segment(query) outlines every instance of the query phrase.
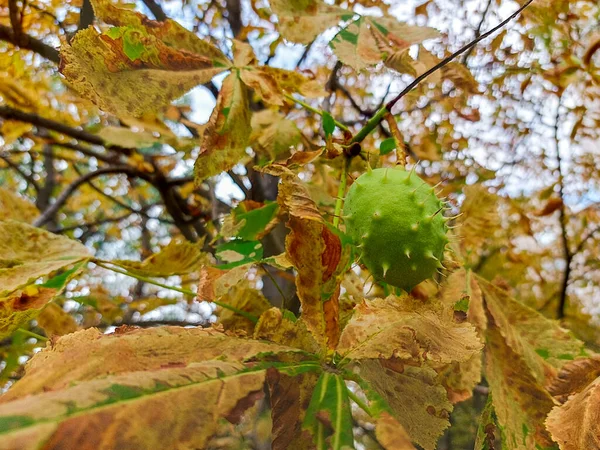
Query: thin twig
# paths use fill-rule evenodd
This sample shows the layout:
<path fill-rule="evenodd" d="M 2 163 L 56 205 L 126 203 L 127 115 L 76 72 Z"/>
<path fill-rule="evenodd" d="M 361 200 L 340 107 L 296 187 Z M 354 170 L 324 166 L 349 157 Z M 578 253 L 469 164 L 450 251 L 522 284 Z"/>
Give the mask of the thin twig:
<path fill-rule="evenodd" d="M 450 55 L 416 78 L 402 91 L 386 105 L 386 109 L 390 111 L 396 103 L 424 80 L 438 70 L 445 66 L 457 57 L 466 52 L 478 43 L 502 28 L 509 22 L 515 18 L 527 7 L 533 2 L 533 0 L 529 0 L 520 7 L 520 8 L 507 18 L 494 27 Z"/>

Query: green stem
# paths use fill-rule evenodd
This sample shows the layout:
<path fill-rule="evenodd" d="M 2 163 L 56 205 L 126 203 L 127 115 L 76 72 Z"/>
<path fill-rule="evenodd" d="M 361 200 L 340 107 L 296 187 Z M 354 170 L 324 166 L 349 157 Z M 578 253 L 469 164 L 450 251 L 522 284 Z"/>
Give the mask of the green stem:
<path fill-rule="evenodd" d="M 300 100 L 289 94 L 283 93 L 284 97 L 300 105 L 307 110 L 312 112 L 320 116 L 323 116 L 324 112 L 318 109 L 313 107 L 304 101 Z M 334 119 L 335 125 L 340 129 L 344 131 L 349 131 L 349 128 L 345 125 Z"/>
<path fill-rule="evenodd" d="M 358 132 L 352 139 L 349 143 L 359 143 L 363 141 L 380 123 L 384 119 L 385 115 L 390 111 L 384 106 L 376 112 Z"/>
<path fill-rule="evenodd" d="M 271 273 L 267 269 L 264 264 L 258 264 L 267 275 L 270 279 L 278 291 L 282 298 L 282 309 L 285 309 L 287 303 L 287 299 L 283 291 Z"/>
<path fill-rule="evenodd" d="M 351 160 L 349 157 L 345 157 L 342 165 L 342 169 L 340 177 L 340 183 L 336 200 L 334 214 L 333 223 L 334 227 L 339 228 L 340 217 L 342 209 L 345 194 L 347 183 L 347 176 L 348 170 Z"/>
<path fill-rule="evenodd" d="M 348 388 L 347 387 L 347 392 L 350 399 L 355 403 L 364 411 L 371 417 L 375 417 L 373 412 L 371 410 L 362 399 L 361 399 L 352 391 Z"/>
<path fill-rule="evenodd" d="M 41 341 L 48 341 L 48 338 L 35 333 L 28 330 L 22 329 L 24 328 L 20 328 L 16 330 L 16 331 L 28 336 L 29 336 Z"/>
<path fill-rule="evenodd" d="M 134 278 L 163 288 L 175 291 L 192 296 L 197 296 L 197 293 L 186 289 L 167 285 L 156 281 L 150 278 L 108 266 L 101 262 L 96 260 L 95 263 L 102 268 Z M 231 311 L 246 318 L 254 323 L 258 323 L 258 317 L 227 304 L 216 301 L 211 302 L 220 307 Z"/>

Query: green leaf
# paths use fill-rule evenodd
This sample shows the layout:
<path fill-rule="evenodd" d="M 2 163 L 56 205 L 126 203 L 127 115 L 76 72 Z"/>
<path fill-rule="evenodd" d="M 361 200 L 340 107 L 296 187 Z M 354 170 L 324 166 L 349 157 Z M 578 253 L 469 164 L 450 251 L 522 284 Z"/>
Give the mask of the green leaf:
<path fill-rule="evenodd" d="M 380 153 L 381 155 L 385 155 L 389 153 L 395 149 L 396 147 L 396 142 L 394 137 L 390 137 L 381 142 L 380 147 Z"/>
<path fill-rule="evenodd" d="M 341 375 L 328 372 L 323 372 L 317 382 L 302 427 L 312 433 L 314 441 L 318 449 L 327 449 L 339 450 L 346 448 L 354 448 L 354 440 L 352 430 L 352 416 L 346 384 Z"/>
<path fill-rule="evenodd" d="M 322 117 L 322 123 L 323 129 L 325 133 L 325 136 L 328 137 L 333 134 L 333 133 L 335 129 L 335 121 L 332 115 L 324 110 Z"/>
<path fill-rule="evenodd" d="M 476 438 L 475 446 L 475 450 L 494 450 L 496 447 L 496 441 L 500 436 L 500 431 L 497 425 L 494 410 L 492 398 L 492 394 L 489 394 L 486 403 L 479 420 L 479 425 Z"/>
<path fill-rule="evenodd" d="M 257 241 L 248 241 L 237 239 L 224 244 L 217 246 L 216 251 L 216 256 L 221 260 L 226 262 L 226 264 L 218 265 L 219 269 L 229 269 L 250 263 L 262 260 L 263 256 L 263 248 L 261 243 Z"/>
<path fill-rule="evenodd" d="M 236 222 L 245 222 L 238 232 L 237 237 L 247 241 L 253 241 L 258 239 L 260 234 L 264 231 L 271 221 L 276 217 L 279 210 L 279 205 L 275 202 L 271 202 L 262 207 L 254 209 L 249 211 L 245 211 L 238 206 L 234 211 Z"/>

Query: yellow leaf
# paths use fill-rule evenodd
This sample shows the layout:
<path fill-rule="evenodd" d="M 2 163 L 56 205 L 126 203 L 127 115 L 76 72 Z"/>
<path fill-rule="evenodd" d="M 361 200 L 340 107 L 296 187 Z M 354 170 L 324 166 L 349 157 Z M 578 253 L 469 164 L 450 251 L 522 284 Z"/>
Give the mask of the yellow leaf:
<path fill-rule="evenodd" d="M 337 350 L 345 358 L 357 359 L 366 358 L 397 358 L 418 361 L 431 361 L 439 363 L 448 363 L 456 361 L 465 361 L 478 353 L 482 345 L 473 326 L 468 323 L 457 323 L 453 320 L 452 311 L 440 310 L 439 306 L 413 299 L 407 295 L 400 298 L 391 296 L 385 299 L 377 299 L 365 301 L 356 306 L 354 314 L 344 329 Z"/>
<path fill-rule="evenodd" d="M 258 317 L 270 308 L 270 304 L 260 291 L 249 286 L 247 281 L 233 286 L 227 293 L 219 299 L 219 301 L 240 310 L 251 314 Z M 226 330 L 243 330 L 251 335 L 255 327 L 253 322 L 246 318 L 230 310 L 218 308 L 217 313 L 218 319 L 218 323 L 222 324 Z"/>
<path fill-rule="evenodd" d="M 523 358 L 533 376 L 542 386 L 553 382 L 559 369 L 569 361 L 581 355 L 584 351 L 584 344 L 572 336 L 568 330 L 561 328 L 558 322 L 547 318 L 513 298 L 505 291 L 477 276 L 477 282 L 483 294 L 486 308 L 495 322 L 499 332 L 504 338 L 508 346 L 518 355 Z"/>
<path fill-rule="evenodd" d="M 203 135 L 200 153 L 195 164 L 195 171 L 196 183 L 200 183 L 210 177 L 230 169 L 238 163 L 243 163 L 247 156 L 246 151 L 251 131 L 251 120 L 248 99 L 247 89 L 241 80 L 238 71 L 234 70 L 224 80 L 217 99 L 217 103 L 212 113 L 207 127 Z"/>
<path fill-rule="evenodd" d="M 10 220 L 8 221 L 0 221 L 0 267 L 0 296 L 28 285 L 40 277 L 48 275 L 57 270 L 90 258 L 87 248 L 78 242 L 20 222 Z"/>
<path fill-rule="evenodd" d="M 46 336 L 51 337 L 56 336 L 60 336 L 77 331 L 79 328 L 73 317 L 56 304 L 52 302 L 47 304 L 45 308 L 41 312 L 36 319 L 38 324 L 45 332 Z"/>
<path fill-rule="evenodd" d="M 33 203 L 9 190 L 8 189 L 0 188 L 0 221 L 4 221 L 10 219 L 29 223 L 33 222 L 40 213 Z"/>
<path fill-rule="evenodd" d="M 509 347 L 496 326 L 490 324 L 487 331 L 487 341 L 485 350 L 486 360 L 486 377 L 491 389 L 493 404 L 499 423 L 502 428 L 503 448 L 508 448 L 516 450 L 527 450 L 540 447 L 545 448 L 552 446 L 552 441 L 543 424 L 545 417 L 553 406 L 553 401 L 550 395 L 542 388 L 531 374 L 522 358 Z"/>
<path fill-rule="evenodd" d="M 427 450 L 433 450 L 436 446 L 437 441 L 443 430 L 450 425 L 449 416 L 453 408 L 451 403 L 447 400 L 445 388 L 438 383 L 436 371 L 425 366 L 421 367 L 415 367 L 408 365 L 400 365 L 396 367 L 387 366 L 385 362 L 381 360 L 366 359 L 358 362 L 360 374 L 388 403 L 391 408 L 394 417 L 404 428 L 412 440 Z"/>
<path fill-rule="evenodd" d="M 293 322 L 288 319 L 284 318 L 282 312 L 279 308 L 273 307 L 264 312 L 260 317 L 259 321 L 256 326 L 254 334 L 254 339 L 265 339 L 280 344 L 298 348 L 313 353 L 317 353 L 319 348 L 313 337 L 308 331 L 304 322 L 300 320 Z"/>
<path fill-rule="evenodd" d="M 555 407 L 550 413 L 546 421 L 546 425 L 554 440 L 558 442 L 561 450 L 579 450 L 584 449 L 595 450 L 600 449 L 600 377 L 598 377 L 581 392 L 570 398 L 564 405 Z"/>
<path fill-rule="evenodd" d="M 382 445 L 385 450 L 414 450 L 415 448 L 412 444 L 410 437 L 399 422 L 390 414 L 385 412 L 376 420 L 375 431 L 378 443 Z"/>
<path fill-rule="evenodd" d="M 306 44 L 310 42 L 318 35 L 324 31 L 336 25 L 340 20 L 343 15 L 349 14 L 349 11 L 338 7 L 326 4 L 320 0 L 310 0 L 304 1 L 297 5 L 290 1 L 286 0 L 272 0 L 270 3 L 273 10 L 278 15 L 278 24 L 277 28 L 283 37 L 290 41 Z"/>
<path fill-rule="evenodd" d="M 79 31 L 69 43 L 63 42 L 61 49 L 61 63 L 60 70 L 75 90 L 104 110 L 118 115 L 137 116 L 162 108 L 197 85 L 205 83 L 228 67 L 229 62 L 220 51 L 173 21 L 152 22 L 139 13 L 115 7 L 105 0 L 95 0 L 93 4 L 98 18 L 117 26 L 101 33 L 92 27 Z"/>
<path fill-rule="evenodd" d="M 141 262 L 124 260 L 113 260 L 109 263 L 117 265 L 128 271 L 139 275 L 151 277 L 164 277 L 174 275 L 182 275 L 191 273 L 210 262 L 210 256 L 202 251 L 203 245 L 203 239 L 198 242 L 193 243 L 186 241 L 179 242 L 175 240 L 171 241 L 168 245 L 159 252 L 150 256 Z"/>
<path fill-rule="evenodd" d="M 23 397 L 40 394 L 47 391 L 62 391 L 74 384 L 114 375 L 123 375 L 141 373 L 153 374 L 168 367 L 192 367 L 202 361 L 217 360 L 235 365 L 259 353 L 266 352 L 280 353 L 285 352 L 295 353 L 300 350 L 272 343 L 231 337 L 215 329 L 172 327 L 162 327 L 143 329 L 132 327 L 118 328 L 114 334 L 105 335 L 97 329 L 91 328 L 64 336 L 35 355 L 28 364 L 25 376 L 0 398 L 0 403 L 6 403 Z M 87 364 L 80 364 L 85 360 Z"/>

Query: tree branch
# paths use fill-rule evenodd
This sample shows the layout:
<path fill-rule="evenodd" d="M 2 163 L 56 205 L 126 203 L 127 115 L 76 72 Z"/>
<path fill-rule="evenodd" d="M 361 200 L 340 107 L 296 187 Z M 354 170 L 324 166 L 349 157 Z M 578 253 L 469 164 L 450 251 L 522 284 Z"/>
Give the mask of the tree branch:
<path fill-rule="evenodd" d="M 564 318 L 567 298 L 567 291 L 570 275 L 573 255 L 570 250 L 567 229 L 566 207 L 564 203 L 564 174 L 560 149 L 559 124 L 560 126 L 560 110 L 563 98 L 559 95 L 555 118 L 554 129 L 554 138 L 556 154 L 556 159 L 558 170 L 558 185 L 559 189 L 558 194 L 561 201 L 561 205 L 559 211 L 559 220 L 561 231 L 561 237 L 565 262 L 565 268 L 559 296 L 559 300 L 557 312 L 557 318 L 560 319 Z"/>
<path fill-rule="evenodd" d="M 51 219 L 60 209 L 74 192 L 82 185 L 99 176 L 107 174 L 125 174 L 131 176 L 139 177 L 147 181 L 151 182 L 152 180 L 149 176 L 137 170 L 130 166 L 115 166 L 113 167 L 101 168 L 95 171 L 88 173 L 74 181 L 62 192 L 53 204 L 49 207 L 34 221 L 33 225 L 37 227 L 41 227 Z"/>
<path fill-rule="evenodd" d="M 26 173 L 19 165 L 11 160 L 6 156 L 0 154 L 0 158 L 10 167 L 18 173 L 21 177 L 25 179 L 26 182 L 30 184 L 34 187 L 35 191 L 39 192 L 40 188 L 39 184 L 37 183 L 31 175 Z"/>
<path fill-rule="evenodd" d="M 44 118 L 36 114 L 26 112 L 7 106 L 0 106 L 0 117 L 11 120 L 15 120 L 30 123 L 36 126 L 52 130 L 79 140 L 81 140 L 92 144 L 105 146 L 104 140 L 99 136 L 68 126 L 53 120 Z"/>
<path fill-rule="evenodd" d="M 386 109 L 390 111 L 396 103 L 429 76 L 449 63 L 457 57 L 466 52 L 477 44 L 505 26 L 509 22 L 515 18 L 528 6 L 534 1 L 532 0 L 527 0 L 520 8 L 511 15 L 496 26 L 484 33 L 444 59 L 419 76 L 386 105 Z"/>
<path fill-rule="evenodd" d="M 161 21 L 166 21 L 168 18 L 161 6 L 158 4 L 153 0 L 143 0 L 143 2 L 147 8 L 148 8 L 155 18 L 156 20 Z"/>
<path fill-rule="evenodd" d="M 41 41 L 26 34 L 16 35 L 10 27 L 0 24 L 0 40 L 8 42 L 18 47 L 32 51 L 57 64 L 60 62 L 59 51 L 53 47 L 50 46 Z"/>

